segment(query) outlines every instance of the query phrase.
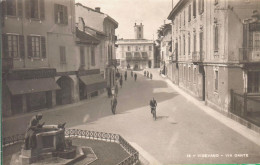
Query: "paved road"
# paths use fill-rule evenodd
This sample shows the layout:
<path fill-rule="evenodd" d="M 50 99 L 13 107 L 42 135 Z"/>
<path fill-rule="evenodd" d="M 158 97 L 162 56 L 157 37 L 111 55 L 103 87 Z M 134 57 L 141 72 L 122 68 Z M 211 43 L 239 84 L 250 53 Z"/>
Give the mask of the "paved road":
<path fill-rule="evenodd" d="M 148 79 L 139 74 L 136 83 L 128 72 L 128 80 L 123 82 L 123 89 L 119 89 L 118 103 L 116 115 L 112 115 L 110 107 L 110 100 L 104 95 L 88 101 L 84 101 L 73 105 L 58 107 L 53 110 L 43 111 L 43 120 L 48 124 L 53 124 L 66 121 L 67 123 L 66 127 L 116 133 L 123 135 L 126 139 L 137 146 L 146 155 L 148 155 L 161 164 L 187 164 L 191 163 L 195 164 L 212 163 L 260 163 L 260 146 L 255 144 L 201 110 L 191 102 L 168 86 L 166 82 L 160 77 L 154 74 L 154 80 Z M 22 133 L 25 129 L 27 121 L 32 115 L 23 115 L 25 116 L 12 118 L 3 121 L 3 126 L 4 136 L 16 133 Z M 153 121 L 148 104 L 152 96 L 156 99 L 158 103 L 157 115 L 159 120 Z M 17 129 L 10 129 L 15 127 Z"/>

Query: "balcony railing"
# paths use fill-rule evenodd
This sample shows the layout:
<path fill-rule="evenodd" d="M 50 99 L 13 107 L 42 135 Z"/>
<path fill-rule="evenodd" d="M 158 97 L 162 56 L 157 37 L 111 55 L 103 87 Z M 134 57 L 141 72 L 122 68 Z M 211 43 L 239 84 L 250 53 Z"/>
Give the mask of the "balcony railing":
<path fill-rule="evenodd" d="M 13 59 L 11 58 L 2 58 L 2 67 L 3 71 L 7 71 L 13 68 Z"/>
<path fill-rule="evenodd" d="M 260 62 L 260 48 L 240 48 L 239 51 L 239 62 L 242 63 L 258 62 Z"/>
<path fill-rule="evenodd" d="M 192 54 L 192 62 L 196 63 L 200 63 L 204 61 L 203 60 L 204 52 L 198 51 L 194 52 Z"/>

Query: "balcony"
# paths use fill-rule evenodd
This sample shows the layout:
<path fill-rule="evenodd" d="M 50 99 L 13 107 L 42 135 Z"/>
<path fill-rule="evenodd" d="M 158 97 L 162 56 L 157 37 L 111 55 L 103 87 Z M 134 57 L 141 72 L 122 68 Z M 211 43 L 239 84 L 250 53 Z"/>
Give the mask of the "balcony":
<path fill-rule="evenodd" d="M 203 61 L 204 52 L 199 51 L 201 52 L 197 51 L 195 52 L 193 52 L 192 55 L 192 62 L 196 64 L 197 63 L 202 63 Z"/>
<path fill-rule="evenodd" d="M 239 62 L 242 63 L 260 63 L 260 48 L 240 48 L 239 51 Z"/>
<path fill-rule="evenodd" d="M 13 59 L 11 58 L 2 58 L 2 68 L 4 72 L 5 72 L 13 68 Z"/>

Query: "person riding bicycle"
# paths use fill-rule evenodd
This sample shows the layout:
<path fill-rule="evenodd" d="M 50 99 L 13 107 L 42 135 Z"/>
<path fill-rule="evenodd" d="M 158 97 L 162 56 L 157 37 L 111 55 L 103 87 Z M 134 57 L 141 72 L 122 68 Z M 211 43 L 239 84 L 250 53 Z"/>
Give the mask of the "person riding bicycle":
<path fill-rule="evenodd" d="M 151 113 L 154 111 L 152 110 L 156 111 L 156 109 L 157 103 L 155 99 L 154 98 L 150 101 Z"/>

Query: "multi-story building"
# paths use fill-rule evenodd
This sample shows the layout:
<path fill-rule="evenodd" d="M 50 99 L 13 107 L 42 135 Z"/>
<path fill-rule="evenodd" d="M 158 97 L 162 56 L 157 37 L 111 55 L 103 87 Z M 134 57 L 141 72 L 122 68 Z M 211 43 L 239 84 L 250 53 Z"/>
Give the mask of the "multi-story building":
<path fill-rule="evenodd" d="M 115 69 L 116 65 L 115 54 L 115 40 L 116 42 L 115 30 L 118 26 L 118 24 L 113 18 L 106 14 L 102 13 L 99 7 L 92 9 L 77 2 L 75 6 L 76 10 L 76 22 L 78 25 L 80 20 L 83 20 L 84 24 L 84 27 L 80 27 L 86 32 L 92 35 L 97 38 L 100 42 L 97 45 L 95 49 L 96 53 L 95 57 L 96 56 L 99 62 L 99 64 L 100 74 L 103 75 L 107 82 L 107 86 L 111 87 L 115 85 Z"/>
<path fill-rule="evenodd" d="M 22 0 L 8 0 L 6 1 L 2 1 L 2 9 L 3 13 L 2 18 L 2 54 L 3 70 L 2 91 L 3 95 L 2 100 L 2 111 L 4 116 L 31 111 L 43 108 L 48 108 L 56 105 L 56 98 L 62 97 L 65 95 L 56 94 L 56 90 L 63 89 L 63 85 L 59 84 L 59 79 L 56 84 L 56 72 L 62 72 L 64 66 L 68 71 L 74 68 L 68 68 L 68 65 L 55 65 L 60 61 L 56 57 L 60 54 L 65 55 L 65 52 L 71 59 L 74 52 L 71 44 L 73 44 L 74 22 L 74 9 L 70 7 L 74 5 L 74 0 L 45 1 L 43 0 L 34 1 Z M 69 64 L 69 66 L 73 66 L 73 64 Z M 72 61 L 68 59 L 67 62 Z"/>
<path fill-rule="evenodd" d="M 118 46 L 116 54 L 116 59 L 119 61 L 121 69 L 122 68 L 143 69 L 148 68 L 153 68 L 154 66 L 154 41 L 150 40 L 143 39 L 143 27 L 142 23 L 139 25 L 135 24 L 134 28 L 135 32 L 135 39 L 120 39 L 116 42 Z"/>
<path fill-rule="evenodd" d="M 217 0 L 213 1 L 197 0 L 180 0 L 170 13 L 168 19 L 172 21 L 172 36 L 173 58 L 172 63 L 173 82 L 177 84 L 191 94 L 205 101 L 205 103 L 221 111 L 226 114 L 233 112 L 241 116 L 246 115 L 245 110 L 253 112 L 259 111 L 259 103 L 257 108 L 253 106 L 247 107 L 246 102 L 250 102 L 249 98 L 256 101 L 259 97 L 260 81 L 259 38 L 259 16 L 258 11 L 260 8 L 260 4 L 258 0 L 247 1 L 245 0 Z M 240 112 L 234 112 L 234 107 L 231 106 L 235 100 L 231 95 L 231 90 L 240 94 L 244 101 L 240 102 Z"/>
<path fill-rule="evenodd" d="M 157 40 L 160 40 L 160 50 L 161 68 L 161 74 L 167 75 L 172 81 L 172 67 L 171 63 L 172 59 L 172 41 L 171 24 L 164 24 L 158 31 L 160 38 Z"/>

